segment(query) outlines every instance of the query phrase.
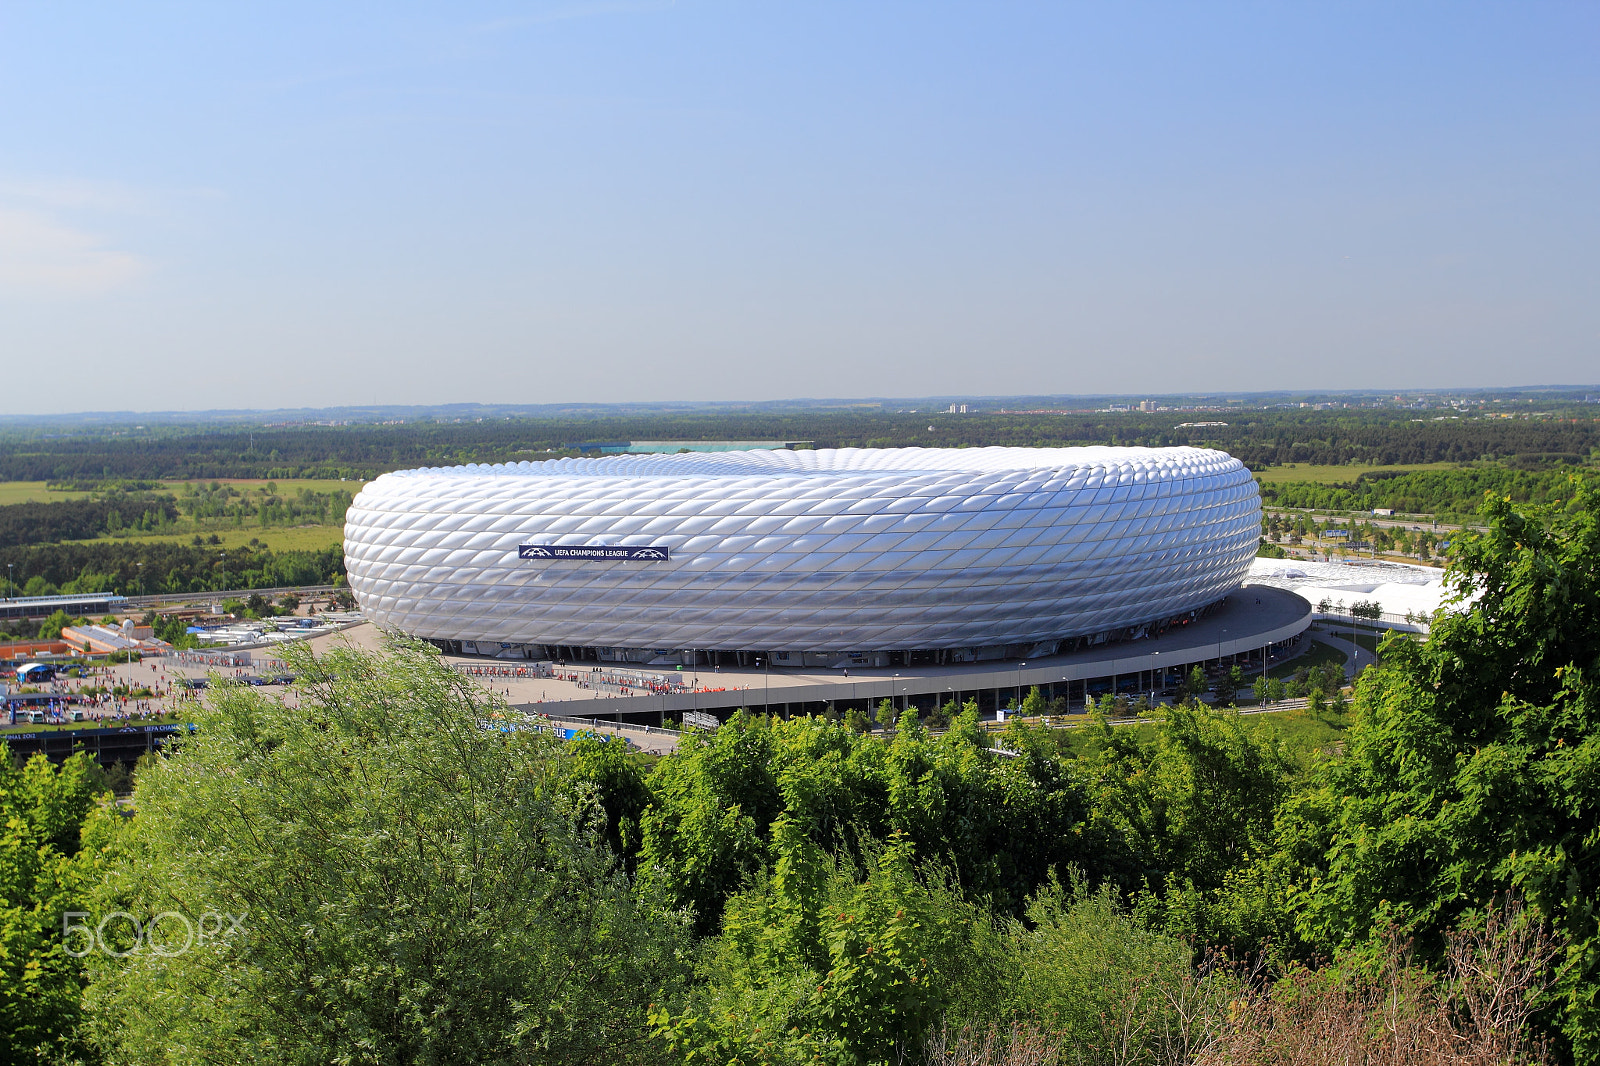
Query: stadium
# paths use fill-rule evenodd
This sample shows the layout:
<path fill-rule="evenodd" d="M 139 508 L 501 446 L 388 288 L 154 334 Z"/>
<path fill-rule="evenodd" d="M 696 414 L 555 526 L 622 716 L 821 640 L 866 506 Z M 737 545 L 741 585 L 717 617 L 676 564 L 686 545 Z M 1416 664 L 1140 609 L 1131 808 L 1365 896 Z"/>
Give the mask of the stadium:
<path fill-rule="evenodd" d="M 362 489 L 347 514 L 345 552 L 350 584 L 366 616 L 382 625 L 462 651 L 531 658 L 652 664 L 725 662 L 818 667 L 939 665 L 1058 654 L 1144 637 L 1193 620 L 1239 588 L 1259 544 L 1260 500 L 1251 472 L 1231 456 L 1202 448 L 1056 448 L 773 450 L 569 458 L 545 462 L 407 470 L 384 475 Z"/>

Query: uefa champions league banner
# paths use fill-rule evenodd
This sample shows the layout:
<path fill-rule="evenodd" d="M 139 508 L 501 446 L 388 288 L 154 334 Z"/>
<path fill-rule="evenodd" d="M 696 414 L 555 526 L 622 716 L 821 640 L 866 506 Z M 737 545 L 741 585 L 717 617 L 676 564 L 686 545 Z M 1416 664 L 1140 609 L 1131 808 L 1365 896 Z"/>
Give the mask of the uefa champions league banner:
<path fill-rule="evenodd" d="M 670 561 L 670 549 L 666 546 L 643 546 L 629 547 L 586 545 L 556 545 L 524 544 L 518 548 L 519 559 L 551 559 L 619 561 Z"/>

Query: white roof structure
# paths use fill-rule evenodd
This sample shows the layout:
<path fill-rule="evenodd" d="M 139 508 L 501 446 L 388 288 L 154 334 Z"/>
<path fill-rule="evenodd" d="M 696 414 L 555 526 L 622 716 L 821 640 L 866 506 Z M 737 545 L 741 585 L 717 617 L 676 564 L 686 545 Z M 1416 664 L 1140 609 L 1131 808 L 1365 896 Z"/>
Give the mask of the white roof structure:
<path fill-rule="evenodd" d="M 724 452 L 564 459 L 548 462 L 399 471 L 371 481 L 355 499 L 346 521 L 346 566 L 365 617 L 419 637 L 625 648 L 824 651 L 984 647 L 1105 633 L 1173 617 L 1214 602 L 1239 585 L 1256 551 L 1260 518 L 1259 492 L 1247 468 L 1225 453 L 1197 448 L 986 448 Z"/>
<path fill-rule="evenodd" d="M 1286 559 L 1256 559 L 1250 569 L 1248 581 L 1294 591 L 1314 605 L 1326 600 L 1340 611 L 1359 601 L 1378 603 L 1384 615 L 1399 619 L 1408 614 L 1425 619 L 1439 609 L 1451 592 L 1443 583 L 1444 570 L 1436 568 L 1376 560 L 1337 562 L 1314 562 Z"/>

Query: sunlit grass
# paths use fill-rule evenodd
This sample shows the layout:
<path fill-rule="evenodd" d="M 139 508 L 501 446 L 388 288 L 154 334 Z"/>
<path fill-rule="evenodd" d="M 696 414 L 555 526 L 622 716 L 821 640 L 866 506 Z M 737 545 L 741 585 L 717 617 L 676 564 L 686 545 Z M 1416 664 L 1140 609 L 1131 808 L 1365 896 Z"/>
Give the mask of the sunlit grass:
<path fill-rule="evenodd" d="M 197 490 L 214 482 L 233 487 L 241 492 L 258 490 L 272 484 L 279 496 L 296 496 L 303 489 L 325 494 L 341 489 L 352 494 L 359 492 L 364 483 L 356 480 L 344 481 L 333 479 L 219 479 L 168 480 L 159 482 L 155 491 L 170 493 L 181 498 L 186 485 L 192 485 Z M 89 498 L 89 492 L 63 492 L 47 490 L 47 481 L 0 481 L 0 506 L 34 502 L 56 502 L 67 500 Z"/>
<path fill-rule="evenodd" d="M 207 542 L 214 532 L 221 544 L 207 546 L 223 551 L 249 546 L 252 539 L 258 540 L 261 545 L 274 551 L 319 551 L 341 544 L 343 540 L 343 527 L 342 523 L 320 526 L 270 527 L 264 529 L 257 524 L 201 530 L 202 540 Z M 192 531 L 172 533 L 157 533 L 112 537 L 104 536 L 90 540 L 65 543 L 170 543 L 191 545 L 196 534 Z"/>
<path fill-rule="evenodd" d="M 1425 464 L 1406 464 L 1387 466 L 1378 466 L 1359 464 L 1329 465 L 1283 464 L 1254 472 L 1257 479 L 1266 484 L 1290 482 L 1314 482 L 1327 484 L 1353 482 L 1363 473 L 1377 471 L 1391 472 L 1429 470 L 1448 470 L 1457 469 L 1462 465 L 1454 462 L 1438 462 Z"/>
<path fill-rule="evenodd" d="M 42 503 L 87 498 L 88 493 L 53 492 L 46 489 L 47 481 L 9 481 L 0 483 L 0 506 L 28 503 Z"/>

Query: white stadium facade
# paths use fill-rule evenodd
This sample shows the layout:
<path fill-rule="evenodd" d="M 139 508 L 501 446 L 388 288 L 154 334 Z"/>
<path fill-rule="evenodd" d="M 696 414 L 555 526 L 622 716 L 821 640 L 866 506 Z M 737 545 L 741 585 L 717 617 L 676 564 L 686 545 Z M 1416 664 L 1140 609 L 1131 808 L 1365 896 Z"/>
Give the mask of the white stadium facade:
<path fill-rule="evenodd" d="M 384 475 L 364 487 L 347 514 L 345 552 L 350 584 L 368 619 L 459 652 L 487 646 L 523 657 L 658 665 L 683 661 L 823 668 L 933 666 L 1074 654 L 1105 644 L 1139 640 L 1194 621 L 1240 589 L 1260 542 L 1260 499 L 1250 471 L 1227 454 L 1202 448 L 1050 448 L 772 450 L 570 458 L 544 462 L 407 470 Z"/>

